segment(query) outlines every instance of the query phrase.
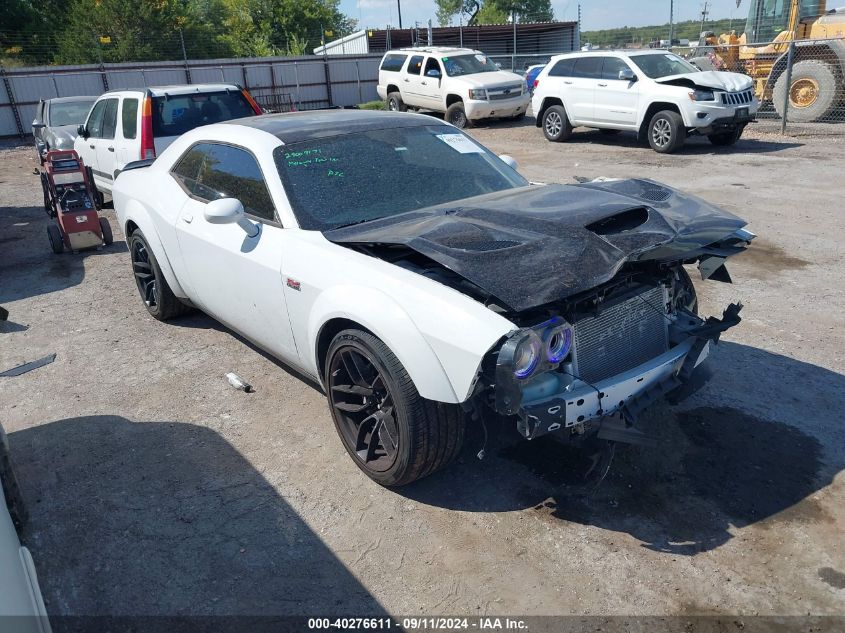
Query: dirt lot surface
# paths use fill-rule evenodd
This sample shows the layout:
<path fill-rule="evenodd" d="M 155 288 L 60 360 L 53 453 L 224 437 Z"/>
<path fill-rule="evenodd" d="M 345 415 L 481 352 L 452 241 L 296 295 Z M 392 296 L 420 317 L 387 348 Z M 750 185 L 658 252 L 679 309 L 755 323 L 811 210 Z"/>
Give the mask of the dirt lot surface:
<path fill-rule="evenodd" d="M 112 213 L 116 244 L 95 253 L 52 255 L 33 154 L 28 147 L 0 149 L 0 304 L 11 312 L 0 333 L 0 371 L 56 352 L 56 362 L 15 378 L 0 378 L 0 418 L 8 433 L 32 520 L 26 532 L 50 614 L 584 614 L 845 614 L 845 336 L 843 174 L 845 138 L 788 138 L 751 131 L 734 149 L 717 149 L 695 139 L 678 155 L 660 156 L 627 137 L 579 131 L 568 144 L 549 144 L 529 121 L 480 127 L 471 133 L 496 152 L 512 154 L 532 180 L 568 183 L 576 176 L 647 177 L 684 189 L 746 218 L 759 239 L 730 269 L 736 284 L 699 284 L 703 314 L 719 314 L 728 301 L 744 301 L 743 323 L 727 333 L 711 361 L 718 373 L 706 388 L 676 410 L 661 405 L 651 410 L 647 427 L 660 438 L 659 447 L 620 450 L 607 479 L 591 494 L 579 484 L 580 455 L 553 442 L 520 442 L 510 427 L 494 433 L 483 462 L 475 458 L 482 440 L 473 430 L 458 464 L 397 492 L 381 488 L 363 476 L 344 452 L 321 393 L 201 313 L 164 325 L 142 309 L 132 278 L 126 248 Z M 233 370 L 256 386 L 252 395 L 233 390 L 223 376 Z"/>

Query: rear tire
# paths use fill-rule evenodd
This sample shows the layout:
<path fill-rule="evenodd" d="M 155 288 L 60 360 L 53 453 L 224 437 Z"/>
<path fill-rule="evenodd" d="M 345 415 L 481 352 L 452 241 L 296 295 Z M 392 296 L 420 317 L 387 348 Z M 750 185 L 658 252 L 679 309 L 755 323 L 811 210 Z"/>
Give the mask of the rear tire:
<path fill-rule="evenodd" d="M 744 130 L 744 126 L 741 126 L 736 129 L 729 132 L 708 135 L 708 140 L 715 146 L 732 146 L 739 140 Z"/>
<path fill-rule="evenodd" d="M 403 486 L 431 474 L 452 461 L 460 451 L 465 431 L 465 417 L 459 406 L 427 400 L 421 397 L 406 370 L 384 342 L 365 331 L 351 329 L 340 332 L 332 342 L 326 356 L 325 383 L 333 420 L 343 444 L 357 466 L 369 477 L 383 486 Z"/>
<path fill-rule="evenodd" d="M 455 102 L 447 108 L 444 119 L 449 123 L 461 129 L 472 127 L 472 123 L 468 118 L 465 111 L 464 104 L 461 102 Z"/>
<path fill-rule="evenodd" d="M 792 73 L 792 86 L 787 88 L 785 71 L 779 76 L 775 84 L 772 95 L 773 104 L 779 116 L 784 117 L 783 107 L 785 99 L 789 91 L 789 105 L 787 115 L 788 121 L 801 123 L 812 122 L 829 116 L 837 106 L 842 97 L 842 89 L 832 66 L 819 60 L 806 60 L 795 63 Z"/>
<path fill-rule="evenodd" d="M 683 145 L 686 137 L 686 132 L 681 115 L 673 110 L 664 110 L 655 114 L 649 123 L 647 133 L 648 141 L 652 149 L 657 152 L 667 154 L 674 152 Z"/>
<path fill-rule="evenodd" d="M 542 121 L 542 127 L 544 135 L 550 142 L 561 142 L 567 140 L 571 135 L 573 129 L 569 121 L 564 107 L 560 105 L 553 105 L 544 110 Z"/>
<path fill-rule="evenodd" d="M 404 103 L 399 92 L 393 92 L 388 95 L 387 104 L 387 108 L 389 111 L 402 112 L 407 112 L 407 107 Z"/>
<path fill-rule="evenodd" d="M 184 304 L 174 295 L 161 271 L 156 259 L 143 234 L 140 230 L 136 230 L 130 236 L 128 243 L 135 280 L 142 300 L 151 316 L 163 322 L 191 311 L 190 307 Z"/>
<path fill-rule="evenodd" d="M 60 230 L 56 224 L 50 224 L 47 228 L 48 237 L 52 251 L 56 254 L 60 254 L 64 251 L 65 245 Z"/>
<path fill-rule="evenodd" d="M 113 234 L 109 222 L 107 218 L 101 217 L 99 221 L 100 226 L 103 237 L 103 241 L 106 246 L 113 244 Z"/>

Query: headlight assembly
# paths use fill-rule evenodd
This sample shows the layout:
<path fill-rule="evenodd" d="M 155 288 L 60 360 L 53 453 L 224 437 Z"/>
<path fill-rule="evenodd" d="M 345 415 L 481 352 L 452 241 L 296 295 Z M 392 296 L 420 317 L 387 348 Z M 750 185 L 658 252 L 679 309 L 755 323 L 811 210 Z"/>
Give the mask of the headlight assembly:
<path fill-rule="evenodd" d="M 715 101 L 715 93 L 711 90 L 695 90 L 690 92 L 689 93 L 689 98 L 694 101 Z"/>
<path fill-rule="evenodd" d="M 470 89 L 468 95 L 469 93 L 469 99 L 474 100 L 486 100 L 487 98 L 486 89 Z"/>
<path fill-rule="evenodd" d="M 568 355 L 571 349 L 573 336 L 572 327 L 564 321 L 553 325 L 543 332 L 543 339 L 546 357 L 550 363 L 556 364 L 564 360 Z"/>
<path fill-rule="evenodd" d="M 530 329 L 525 329 L 517 332 L 504 343 L 499 353 L 498 365 L 517 379 L 524 379 L 530 377 L 540 364 L 543 352 L 543 344 L 536 332 Z"/>

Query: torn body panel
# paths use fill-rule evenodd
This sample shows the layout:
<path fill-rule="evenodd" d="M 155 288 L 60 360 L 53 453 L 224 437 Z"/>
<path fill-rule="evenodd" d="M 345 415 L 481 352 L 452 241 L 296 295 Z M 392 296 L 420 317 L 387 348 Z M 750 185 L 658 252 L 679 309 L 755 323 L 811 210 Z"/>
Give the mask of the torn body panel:
<path fill-rule="evenodd" d="M 613 279 L 627 264 L 634 270 L 642 263 L 685 261 L 712 254 L 705 249 L 729 246 L 741 251 L 742 240 L 736 237 L 746 221 L 703 201 L 648 180 L 625 180 L 577 185 L 553 185 L 512 189 L 325 232 L 326 239 L 342 245 L 404 246 L 458 275 L 509 311 L 517 312 L 557 301 L 594 288 Z"/>

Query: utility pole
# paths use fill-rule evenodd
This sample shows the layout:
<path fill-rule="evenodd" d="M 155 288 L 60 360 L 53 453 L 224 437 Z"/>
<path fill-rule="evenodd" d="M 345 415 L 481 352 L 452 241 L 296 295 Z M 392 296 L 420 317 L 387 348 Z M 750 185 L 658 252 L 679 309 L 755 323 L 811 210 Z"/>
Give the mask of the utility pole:
<path fill-rule="evenodd" d="M 401 0 L 397 0 L 397 5 L 398 17 L 399 27 L 401 30 L 402 26 L 401 7 Z"/>
<path fill-rule="evenodd" d="M 704 26 L 708 12 L 708 2 L 706 1 L 705 0 L 701 14 L 702 17 L 701 22 L 700 33 L 704 31 Z"/>
<path fill-rule="evenodd" d="M 670 11 L 669 34 L 669 48 L 672 49 L 672 42 L 674 38 L 674 27 L 673 18 L 674 0 L 670 0 Z"/>

